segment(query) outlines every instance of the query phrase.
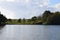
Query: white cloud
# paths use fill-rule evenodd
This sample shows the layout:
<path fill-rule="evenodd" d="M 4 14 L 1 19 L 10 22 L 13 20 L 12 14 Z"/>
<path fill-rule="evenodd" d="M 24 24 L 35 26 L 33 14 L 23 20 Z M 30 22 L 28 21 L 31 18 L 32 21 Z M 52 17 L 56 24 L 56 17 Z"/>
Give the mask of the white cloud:
<path fill-rule="evenodd" d="M 59 11 L 60 9 L 60 3 L 58 3 L 56 4 L 48 7 L 55 9 L 54 11 Z"/>
<path fill-rule="evenodd" d="M 4 3 L 2 2 L 1 5 L 0 5 L 1 7 L 4 7 L 0 9 L 1 10 L 2 14 L 6 15 L 8 18 L 19 18 L 19 17 L 27 17 L 28 18 L 29 16 L 34 16 L 34 15 L 37 15 L 40 14 L 40 10 L 42 12 L 41 10 L 44 9 L 45 6 L 48 6 L 49 3 L 49 0 L 4 0 Z M 21 13 L 20 16 L 19 13 Z M 13 3 L 10 3 L 13 2 Z M 41 8 L 43 8 L 41 9 Z M 9 9 L 7 10 L 7 9 Z M 20 11 L 21 10 L 21 12 Z M 27 13 L 26 12 L 27 11 Z M 37 13 L 39 13 L 37 14 Z M 23 15 L 21 16 L 21 15 Z M 3 4 L 2 3 L 3 3 Z M 6 6 L 5 5 L 6 5 Z M 26 11 L 25 10 L 26 10 Z M 14 12 L 15 11 L 15 12 Z M 15 13 L 15 14 L 14 14 Z M 33 14 L 34 13 L 34 14 Z M 16 14 L 17 14 L 17 15 Z M 18 15 L 19 15 L 19 16 Z"/>
<path fill-rule="evenodd" d="M 12 2 L 23 3 L 29 3 L 31 1 L 29 0 L 5 0 L 8 2 Z"/>
<path fill-rule="evenodd" d="M 0 0 L 0 2 L 15 2 L 15 0 Z"/>
<path fill-rule="evenodd" d="M 24 0 L 26 1 L 22 0 L 26 3 L 29 3 L 31 1 L 29 0 Z"/>
<path fill-rule="evenodd" d="M 15 0 L 5 0 L 8 2 L 15 2 Z"/>
<path fill-rule="evenodd" d="M 41 6 L 41 7 L 46 6 L 48 5 L 50 0 L 5 0 L 5 1 L 9 2 L 13 2 L 17 3 L 15 2 L 26 5 L 26 4 L 30 5 L 28 4 L 35 4 Z"/>
<path fill-rule="evenodd" d="M 12 12 L 6 9 L 3 9 L 1 6 L 0 8 L 1 14 L 5 15 L 7 18 L 15 18 L 15 16 L 14 12 Z"/>
<path fill-rule="evenodd" d="M 12 2 L 16 3 L 17 1 L 17 3 L 26 4 L 32 4 L 30 3 L 36 4 L 40 6 L 40 5 L 44 6 L 48 5 L 50 0 L 0 0 L 1 3 L 1 1 L 8 2 Z"/>
<path fill-rule="evenodd" d="M 5 0 L 0 0 L 0 2 L 3 1 Z"/>
<path fill-rule="evenodd" d="M 59 3 L 54 6 L 56 9 L 60 9 L 60 3 Z"/>
<path fill-rule="evenodd" d="M 41 7 L 47 6 L 48 5 L 50 0 L 37 0 L 39 1 L 36 0 L 35 3 L 36 4 Z"/>

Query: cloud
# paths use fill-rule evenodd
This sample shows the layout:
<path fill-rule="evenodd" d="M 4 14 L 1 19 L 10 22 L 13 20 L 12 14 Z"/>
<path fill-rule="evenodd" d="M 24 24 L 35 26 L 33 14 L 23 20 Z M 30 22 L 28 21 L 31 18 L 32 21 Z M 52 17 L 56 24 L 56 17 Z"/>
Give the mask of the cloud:
<path fill-rule="evenodd" d="M 18 1 L 16 0 L 0 0 L 0 2 L 10 2 L 13 3 Z"/>
<path fill-rule="evenodd" d="M 7 18 L 15 18 L 15 14 L 12 12 L 8 10 L 1 7 L 0 8 L 1 14 L 5 15 Z"/>
<path fill-rule="evenodd" d="M 24 4 L 36 4 L 39 5 L 37 4 L 45 6 L 48 5 L 50 0 L 0 0 L 0 1 L 9 2 L 19 3 Z"/>
<path fill-rule="evenodd" d="M 53 8 L 51 10 L 55 9 L 53 10 L 56 11 L 60 11 L 60 3 L 55 3 L 57 4 L 47 7 L 49 8 Z"/>
<path fill-rule="evenodd" d="M 60 3 L 58 3 L 54 6 L 56 9 L 60 9 Z"/>
<path fill-rule="evenodd" d="M 31 1 L 29 0 L 6 0 L 5 1 L 9 2 L 20 3 L 24 3 L 22 4 L 26 3 L 29 3 Z"/>
<path fill-rule="evenodd" d="M 41 7 L 46 6 L 48 5 L 50 0 L 37 0 L 39 1 L 36 0 L 35 3 L 37 5 Z"/>
<path fill-rule="evenodd" d="M 3 12 L 1 13 L 5 15 L 9 18 L 25 18 L 23 17 L 28 18 L 29 18 L 33 16 L 40 15 L 46 8 L 44 7 L 47 7 L 49 3 L 50 0 L 5 0 L 0 3 L 0 7 L 2 7 L 0 10 Z"/>
<path fill-rule="evenodd" d="M 0 0 L 0 2 L 1 2 L 5 0 Z"/>
<path fill-rule="evenodd" d="M 15 2 L 15 0 L 5 0 L 8 2 Z"/>

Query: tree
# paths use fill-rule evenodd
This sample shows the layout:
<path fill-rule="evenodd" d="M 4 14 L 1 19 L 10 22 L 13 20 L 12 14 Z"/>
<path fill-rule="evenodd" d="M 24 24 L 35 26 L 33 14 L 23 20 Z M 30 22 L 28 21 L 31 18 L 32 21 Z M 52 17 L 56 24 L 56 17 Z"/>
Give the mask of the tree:
<path fill-rule="evenodd" d="M 47 21 L 48 16 L 52 15 L 53 14 L 49 11 L 45 11 L 42 16 L 42 21 L 45 22 Z"/>
<path fill-rule="evenodd" d="M 35 15 L 33 18 L 32 16 L 32 21 L 36 21 L 37 17 Z"/>
<path fill-rule="evenodd" d="M 9 22 L 13 21 L 11 20 L 13 19 L 8 19 Z"/>
<path fill-rule="evenodd" d="M 4 14 L 0 14 L 0 24 L 5 24 L 7 22 L 7 18 L 4 16 L 2 15 Z"/>
<path fill-rule="evenodd" d="M 26 21 L 24 17 L 23 20 L 24 25 Z"/>
<path fill-rule="evenodd" d="M 48 17 L 47 24 L 52 25 L 60 25 L 60 12 L 55 12 L 53 16 L 49 18 Z"/>
<path fill-rule="evenodd" d="M 17 21 L 21 23 L 21 19 L 17 19 L 19 20 Z"/>
<path fill-rule="evenodd" d="M 37 20 L 41 20 L 41 16 L 39 16 L 38 15 Z"/>
<path fill-rule="evenodd" d="M 37 19 L 37 17 L 35 16 L 30 19 L 34 22 L 32 23 L 36 23 Z"/>
<path fill-rule="evenodd" d="M 30 20 L 32 19 L 27 19 L 28 22 L 32 21 Z"/>

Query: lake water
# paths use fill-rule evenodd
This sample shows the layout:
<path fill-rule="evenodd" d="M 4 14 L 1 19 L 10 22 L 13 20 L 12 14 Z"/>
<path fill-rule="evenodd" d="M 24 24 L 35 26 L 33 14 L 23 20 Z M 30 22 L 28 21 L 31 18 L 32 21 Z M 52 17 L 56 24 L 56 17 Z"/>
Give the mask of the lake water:
<path fill-rule="evenodd" d="M 53 25 L 48 26 L 50 25 L 6 25 L 4 28 L 0 29 L 0 40 L 60 40 L 60 26 L 55 25 L 51 26 Z"/>

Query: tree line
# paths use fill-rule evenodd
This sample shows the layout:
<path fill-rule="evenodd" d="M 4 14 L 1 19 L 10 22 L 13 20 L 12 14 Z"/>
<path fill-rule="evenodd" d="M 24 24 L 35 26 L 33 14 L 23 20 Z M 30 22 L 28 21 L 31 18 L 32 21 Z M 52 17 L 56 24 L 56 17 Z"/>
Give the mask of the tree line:
<path fill-rule="evenodd" d="M 7 19 L 3 14 L 2 15 L 0 11 L 0 25 L 2 25 L 6 24 L 7 20 Z"/>
<path fill-rule="evenodd" d="M 22 18 L 24 19 L 19 18 L 21 19 L 7 19 L 4 15 L 0 13 L 0 24 L 6 24 L 4 23 L 9 24 L 37 24 L 41 25 L 39 24 L 51 25 L 60 25 L 60 12 L 52 12 L 48 10 L 46 10 L 42 15 L 36 16 L 31 17 L 33 18 L 28 19 Z"/>

